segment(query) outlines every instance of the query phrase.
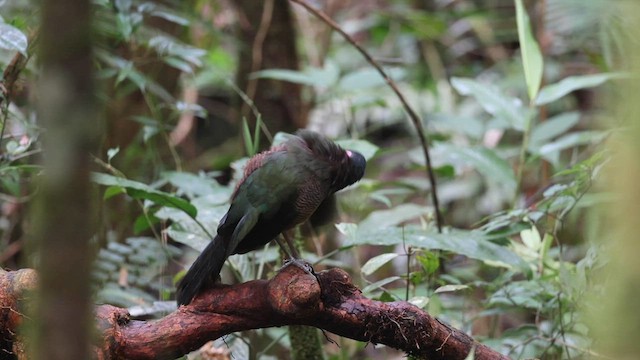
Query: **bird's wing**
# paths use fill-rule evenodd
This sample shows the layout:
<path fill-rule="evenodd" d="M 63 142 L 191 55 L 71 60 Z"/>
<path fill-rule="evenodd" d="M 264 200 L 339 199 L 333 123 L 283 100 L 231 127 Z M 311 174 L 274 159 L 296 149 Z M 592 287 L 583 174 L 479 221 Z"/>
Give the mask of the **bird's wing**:
<path fill-rule="evenodd" d="M 247 235 L 254 227 L 257 223 L 259 219 L 259 214 L 255 208 L 249 208 L 248 210 L 241 219 L 236 226 L 230 238 L 229 244 L 226 249 L 226 258 L 233 254 L 238 245 Z"/>

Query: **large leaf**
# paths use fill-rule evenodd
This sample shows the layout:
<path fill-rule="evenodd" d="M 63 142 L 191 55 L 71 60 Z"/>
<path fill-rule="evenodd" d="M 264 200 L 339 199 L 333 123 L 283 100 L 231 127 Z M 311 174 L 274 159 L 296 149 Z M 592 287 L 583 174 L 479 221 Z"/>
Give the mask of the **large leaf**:
<path fill-rule="evenodd" d="M 255 72 L 250 75 L 251 78 L 266 78 L 285 81 L 304 85 L 322 87 L 328 87 L 333 85 L 337 82 L 339 74 L 339 70 L 335 65 L 328 61 L 323 68 L 308 68 L 303 71 L 298 71 L 286 69 L 269 69 Z"/>
<path fill-rule="evenodd" d="M 220 186 L 214 179 L 201 175 L 184 172 L 164 172 L 161 177 L 177 188 L 180 193 L 184 193 L 190 198 L 194 198 L 203 196 L 207 196 L 211 199 L 217 199 L 217 203 L 224 203 L 231 197 L 232 188 Z"/>
<path fill-rule="evenodd" d="M 123 189 L 130 197 L 137 199 L 143 199 L 148 200 L 156 204 L 181 210 L 191 217 L 197 216 L 197 209 L 187 201 L 171 194 L 154 189 L 146 184 L 106 174 L 98 173 L 92 173 L 92 180 L 97 184 Z"/>
<path fill-rule="evenodd" d="M 177 209 L 167 207 L 163 207 L 153 215 L 157 218 L 173 222 L 166 231 L 169 236 L 174 240 L 201 251 L 205 248 L 215 235 L 220 220 L 229 208 L 227 203 L 220 204 L 219 199 L 214 195 L 209 195 L 196 198 L 192 201 L 192 205 L 196 207 L 197 213 L 196 221 Z"/>
<path fill-rule="evenodd" d="M 370 259 L 362 266 L 361 270 L 362 274 L 366 276 L 371 274 L 386 264 L 390 261 L 398 257 L 400 255 L 396 253 L 386 253 L 374 257 Z"/>
<path fill-rule="evenodd" d="M 452 230 L 447 233 L 439 234 L 434 230 L 425 230 L 415 225 L 408 225 L 404 227 L 390 227 L 371 230 L 359 227 L 355 224 L 342 223 L 336 227 L 346 236 L 343 246 L 366 245 L 384 245 L 389 246 L 402 245 L 431 250 L 443 250 L 467 256 L 467 257 L 487 262 L 492 265 L 496 265 L 517 268 L 528 271 L 528 266 L 523 260 L 507 247 L 501 246 L 489 241 L 480 231 Z"/>
<path fill-rule="evenodd" d="M 520 131 L 524 131 L 527 118 L 529 117 L 528 110 L 523 108 L 521 101 L 517 98 L 511 97 L 504 94 L 497 88 L 489 84 L 479 82 L 473 79 L 465 78 L 451 78 L 451 85 L 462 95 L 473 96 L 486 112 L 494 116 L 498 120 L 502 122 L 506 125 Z"/>
<path fill-rule="evenodd" d="M 530 138 L 530 149 L 538 148 L 544 145 L 545 142 L 551 139 L 563 134 L 578 123 L 580 118 L 580 112 L 566 112 L 553 117 L 544 122 L 536 125 L 532 130 Z"/>
<path fill-rule="evenodd" d="M 28 40 L 26 36 L 18 29 L 8 24 L 4 23 L 0 23 L 0 49 L 4 49 L 12 51 L 17 51 L 27 57 L 27 52 Z"/>
<path fill-rule="evenodd" d="M 385 80 L 376 69 L 370 68 L 363 68 L 349 73 L 340 79 L 338 86 L 342 91 L 356 91 L 381 86 L 386 84 Z M 406 71 L 401 68 L 390 68 L 385 70 L 388 77 L 396 81 L 401 80 L 406 75 Z"/>
<path fill-rule="evenodd" d="M 399 225 L 407 221 L 412 220 L 425 215 L 433 210 L 429 207 L 412 204 L 402 204 L 387 210 L 378 210 L 371 213 L 360 223 L 360 227 L 367 229 L 373 230 L 373 229 Z"/>
<path fill-rule="evenodd" d="M 455 146 L 447 144 L 439 143 L 435 149 L 440 158 L 454 165 L 459 165 L 464 164 L 472 167 L 482 174 L 489 182 L 496 182 L 505 188 L 505 191 L 514 191 L 516 187 L 516 182 L 514 172 L 508 162 L 498 156 L 492 149 L 481 147 L 471 147 L 471 148 Z"/>
<path fill-rule="evenodd" d="M 576 90 L 581 89 L 599 86 L 600 85 L 611 79 L 621 78 L 625 75 L 616 73 L 602 73 L 604 74 L 585 75 L 568 77 L 557 83 L 545 86 L 540 92 L 536 100 L 536 105 L 544 105 L 552 102 Z"/>
<path fill-rule="evenodd" d="M 370 160 L 377 152 L 379 149 L 379 147 L 365 140 L 355 139 L 348 139 L 344 140 L 337 140 L 336 143 L 345 149 L 350 150 L 358 151 L 364 156 L 366 160 Z"/>
<path fill-rule="evenodd" d="M 515 0 L 516 10 L 516 17 L 519 41 L 523 63 L 524 71 L 529 97 L 532 103 L 536 97 L 540 88 L 543 72 L 543 58 L 538 45 L 531 29 L 530 20 L 525 8 L 521 0 Z"/>

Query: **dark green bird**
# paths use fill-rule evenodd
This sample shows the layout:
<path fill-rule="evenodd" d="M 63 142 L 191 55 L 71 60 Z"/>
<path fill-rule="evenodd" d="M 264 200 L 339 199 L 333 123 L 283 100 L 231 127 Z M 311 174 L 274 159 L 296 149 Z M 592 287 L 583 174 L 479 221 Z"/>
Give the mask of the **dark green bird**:
<path fill-rule="evenodd" d="M 242 254 L 260 248 L 284 231 L 293 228 L 307 220 L 325 200 L 329 199 L 336 192 L 360 180 L 364 174 L 366 163 L 365 158 L 358 152 L 345 150 L 324 136 L 308 130 L 300 130 L 284 143 L 252 157 L 246 164 L 243 177 L 239 182 L 231 198 L 231 205 L 225 216 L 221 219 L 216 236 L 199 256 L 178 285 L 177 294 L 178 305 L 188 304 L 193 298 L 204 290 L 214 286 L 225 260 L 232 254 Z"/>

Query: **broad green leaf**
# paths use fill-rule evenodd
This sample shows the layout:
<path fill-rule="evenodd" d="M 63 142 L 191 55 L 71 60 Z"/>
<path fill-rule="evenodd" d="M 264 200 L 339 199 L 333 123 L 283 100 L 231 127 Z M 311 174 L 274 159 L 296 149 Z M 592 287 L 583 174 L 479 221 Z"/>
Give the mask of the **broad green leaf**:
<path fill-rule="evenodd" d="M 581 145 L 591 144 L 600 141 L 605 137 L 607 133 L 602 131 L 597 131 L 585 131 L 575 132 L 565 135 L 554 141 L 540 147 L 539 152 L 541 155 L 546 156 L 570 148 Z"/>
<path fill-rule="evenodd" d="M 266 78 L 279 80 L 311 86 L 322 87 L 329 87 L 333 85 L 337 82 L 339 74 L 339 70 L 335 65 L 328 61 L 323 68 L 308 68 L 303 71 L 297 71 L 286 69 L 269 69 L 256 72 L 250 75 L 251 78 Z"/>
<path fill-rule="evenodd" d="M 387 210 L 378 210 L 373 212 L 359 224 L 360 228 L 371 230 L 378 228 L 382 228 L 401 224 L 407 221 L 412 220 L 425 215 L 432 211 L 431 207 L 422 206 L 408 203 L 410 204 L 402 204 Z"/>
<path fill-rule="evenodd" d="M 472 167 L 482 174 L 489 182 L 495 182 L 506 188 L 505 191 L 514 191 L 516 187 L 516 182 L 514 172 L 508 162 L 501 158 L 491 149 L 483 147 L 477 147 L 469 148 L 450 145 L 449 144 L 439 143 L 434 149 L 444 160 L 454 165 L 459 165 L 464 164 Z"/>
<path fill-rule="evenodd" d="M 138 216 L 134 222 L 133 232 L 137 235 L 144 231 L 148 229 L 155 224 L 159 223 L 159 219 L 152 215 L 153 214 L 148 214 L 146 217 L 145 214 L 140 214 L 142 215 Z"/>
<path fill-rule="evenodd" d="M 544 142 L 563 134 L 574 126 L 579 122 L 580 116 L 580 112 L 566 112 L 548 119 L 544 122 L 537 124 L 532 130 L 530 140 L 530 150 L 538 148 L 544 145 Z"/>
<path fill-rule="evenodd" d="M 354 91 L 373 88 L 374 87 L 378 87 L 386 84 L 385 79 L 380 75 L 376 69 L 370 68 L 364 68 L 349 73 L 340 79 L 338 86 L 342 91 Z M 396 81 L 401 80 L 406 75 L 406 71 L 401 68 L 387 68 L 389 69 L 384 69 L 388 77 Z"/>
<path fill-rule="evenodd" d="M 364 156 L 366 160 L 370 160 L 377 152 L 379 149 L 379 147 L 366 140 L 354 139 L 348 139 L 344 140 L 337 140 L 336 143 L 346 150 L 351 150 L 359 152 Z"/>
<path fill-rule="evenodd" d="M 0 23 L 0 49 L 5 49 L 11 51 L 16 51 L 20 52 L 23 56 L 28 56 L 27 53 L 28 41 L 27 36 L 18 29 L 11 25 L 4 23 Z"/>
<path fill-rule="evenodd" d="M 390 227 L 372 230 L 361 228 L 354 224 L 341 223 L 339 228 L 345 235 L 344 247 L 359 245 L 382 245 L 386 246 L 397 245 L 404 245 L 424 249 L 448 251 L 486 262 L 491 265 L 508 267 L 528 271 L 528 265 L 509 248 L 495 244 L 479 231 L 453 230 L 447 233 L 440 234 L 433 229 L 427 231 L 415 225 L 409 225 L 402 227 Z"/>
<path fill-rule="evenodd" d="M 123 188 L 127 193 L 130 196 L 137 199 L 144 199 L 149 200 L 159 205 L 179 209 L 192 217 L 197 216 L 197 209 L 187 201 L 168 193 L 156 190 L 147 185 L 142 183 L 105 174 L 97 173 L 92 173 L 92 180 L 96 183 L 107 186 L 115 186 Z"/>
<path fill-rule="evenodd" d="M 362 266 L 361 271 L 365 276 L 367 276 L 378 270 L 381 267 L 385 265 L 385 264 L 399 256 L 399 254 L 395 253 L 386 253 L 374 257 L 370 259 Z"/>
<path fill-rule="evenodd" d="M 626 77 L 622 74 L 616 73 L 602 73 L 604 74 L 599 74 L 576 76 L 567 77 L 557 83 L 545 86 L 540 92 L 536 100 L 536 105 L 544 105 L 553 102 L 570 93 L 576 90 L 581 89 L 595 87 L 600 85 L 611 79 L 617 79 Z"/>
<path fill-rule="evenodd" d="M 204 250 L 211 240 L 207 236 L 200 233 L 195 233 L 190 231 L 186 231 L 177 227 L 172 226 L 166 230 L 167 235 L 168 235 L 174 240 L 181 243 L 186 245 L 200 252 Z"/>
<path fill-rule="evenodd" d="M 525 78 L 527 85 L 528 92 L 531 103 L 533 103 L 539 91 L 543 73 L 543 58 L 540 49 L 531 29 L 530 20 L 525 8 L 521 0 L 515 0 L 516 10 L 516 17 L 519 41 L 523 63 Z"/>
<path fill-rule="evenodd" d="M 378 289 L 392 282 L 403 279 L 399 276 L 392 276 L 375 282 L 368 285 L 362 289 L 362 292 L 366 294 Z"/>
<path fill-rule="evenodd" d="M 436 293 L 452 292 L 467 289 L 470 287 L 467 285 L 448 284 L 448 285 L 441 286 L 435 290 L 435 294 Z"/>
<path fill-rule="evenodd" d="M 522 230 L 520 233 L 520 237 L 525 246 L 535 251 L 538 251 L 542 245 L 542 240 L 540 234 L 535 226 L 530 229 Z"/>
<path fill-rule="evenodd" d="M 487 112 L 506 125 L 520 131 L 524 131 L 527 118 L 529 117 L 529 111 L 523 107 L 521 101 L 517 98 L 511 97 L 504 94 L 497 88 L 491 84 L 481 83 L 473 79 L 465 78 L 454 78 L 451 79 L 451 85 L 462 95 L 473 96 L 476 100 L 483 108 Z"/>
<path fill-rule="evenodd" d="M 408 302 L 419 308 L 424 309 L 428 304 L 430 299 L 428 297 L 422 296 L 417 296 L 412 298 L 408 300 Z"/>
<path fill-rule="evenodd" d="M 232 188 L 220 186 L 216 180 L 202 175 L 198 175 L 186 172 L 178 172 L 171 171 L 162 173 L 161 178 L 176 187 L 179 193 L 184 194 L 190 198 L 205 196 L 209 196 L 218 200 L 220 204 L 226 202 L 230 197 L 232 190 Z"/>
<path fill-rule="evenodd" d="M 553 287 L 552 282 L 546 282 L 536 280 L 532 281 L 518 281 L 510 283 L 500 289 L 491 296 L 488 301 L 488 306 L 510 306 L 524 308 L 547 310 L 555 305 L 551 304 L 549 301 L 556 298 L 559 290 Z"/>

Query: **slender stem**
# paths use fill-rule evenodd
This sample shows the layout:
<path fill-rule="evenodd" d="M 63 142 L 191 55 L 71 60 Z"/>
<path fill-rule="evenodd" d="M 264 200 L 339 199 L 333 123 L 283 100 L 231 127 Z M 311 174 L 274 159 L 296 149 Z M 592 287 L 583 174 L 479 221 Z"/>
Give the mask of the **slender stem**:
<path fill-rule="evenodd" d="M 513 208 L 517 208 L 518 198 L 519 194 L 523 186 L 522 182 L 526 159 L 526 155 L 530 140 L 530 136 L 533 122 L 532 115 L 529 115 L 526 121 L 526 125 L 523 134 L 522 147 L 521 145 L 518 162 L 518 167 L 516 179 L 516 187 L 513 199 Z"/>
<path fill-rule="evenodd" d="M 425 133 L 421 120 L 414 110 L 408 103 L 394 82 L 368 52 L 363 48 L 334 21 L 322 11 L 316 9 L 303 0 L 289 0 L 302 6 L 308 11 L 321 20 L 343 36 L 350 44 L 354 46 L 369 63 L 375 68 L 399 99 L 417 131 L 426 162 L 426 170 L 432 189 L 431 196 L 435 211 L 437 228 L 440 234 L 442 231 L 443 220 L 437 195 L 437 187 L 435 177 L 430 158 L 428 144 L 426 140 Z"/>

